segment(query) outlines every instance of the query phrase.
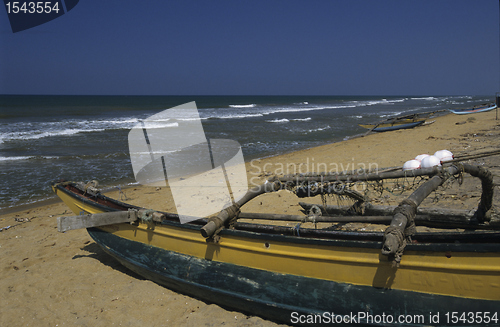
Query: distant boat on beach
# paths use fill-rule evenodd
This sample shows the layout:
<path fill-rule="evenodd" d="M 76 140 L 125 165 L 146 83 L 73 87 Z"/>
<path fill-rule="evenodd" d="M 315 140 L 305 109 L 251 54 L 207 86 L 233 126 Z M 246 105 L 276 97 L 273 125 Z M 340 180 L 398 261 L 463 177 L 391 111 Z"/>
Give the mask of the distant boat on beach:
<path fill-rule="evenodd" d="M 418 113 L 414 114 L 395 117 L 390 118 L 377 123 L 369 124 L 359 124 L 359 126 L 370 130 L 366 133 L 371 132 L 383 132 L 396 130 L 413 128 L 421 125 L 425 125 L 433 123 L 434 121 L 426 123 L 426 118 L 433 117 L 447 110 L 437 110 L 435 111 Z"/>
<path fill-rule="evenodd" d="M 474 108 L 456 109 L 447 109 L 452 113 L 461 115 L 481 112 L 485 112 L 490 111 L 497 108 L 497 105 L 493 103 L 489 103 L 487 104 L 483 104 L 472 107 Z"/>
<path fill-rule="evenodd" d="M 432 112 L 428 113 L 424 113 L 414 114 L 390 118 L 380 122 L 371 124 L 359 124 L 359 126 L 369 129 L 369 131 L 380 132 L 391 131 L 395 130 L 412 128 L 421 125 L 425 123 L 425 119 L 436 112 Z"/>

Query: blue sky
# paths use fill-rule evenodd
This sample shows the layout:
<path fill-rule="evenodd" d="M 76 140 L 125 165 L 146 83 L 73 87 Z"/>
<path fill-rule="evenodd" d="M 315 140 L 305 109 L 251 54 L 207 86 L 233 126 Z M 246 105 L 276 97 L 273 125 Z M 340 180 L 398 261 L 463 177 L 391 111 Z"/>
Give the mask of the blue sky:
<path fill-rule="evenodd" d="M 169 95 L 491 95 L 500 90 L 499 43 L 499 0 L 388 1 L 383 0 L 243 1 L 181 1 L 83 0 L 73 9 L 59 18 L 28 30 L 12 33 L 5 9 L 0 12 L 0 94 Z"/>

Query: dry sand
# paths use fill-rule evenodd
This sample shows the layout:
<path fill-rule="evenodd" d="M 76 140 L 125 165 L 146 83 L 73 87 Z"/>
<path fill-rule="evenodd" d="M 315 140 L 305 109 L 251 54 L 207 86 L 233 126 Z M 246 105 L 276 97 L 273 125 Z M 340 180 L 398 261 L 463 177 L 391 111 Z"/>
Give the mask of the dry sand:
<path fill-rule="evenodd" d="M 11 227 L 0 232 L 0 326 L 184 326 L 278 326 L 273 322 L 236 312 L 177 293 L 144 279 L 128 270 L 104 253 L 91 239 L 84 229 L 62 233 L 57 233 L 56 216 L 73 215 L 63 203 L 59 203 L 0 214 L 0 228 Z M 382 133 L 331 144 L 279 156 L 257 160 L 247 163 L 249 183 L 259 183 L 273 173 L 290 173 L 327 170 L 348 170 L 362 168 L 400 166 L 406 161 L 422 153 L 433 153 L 438 150 L 447 149 L 458 155 L 470 154 L 498 149 L 500 137 L 500 121 L 495 120 L 495 111 L 463 116 L 452 115 L 436 118 L 434 123 L 413 129 Z M 299 214 L 300 210 L 297 199 L 286 190 L 257 199 L 245 207 L 245 211 Z M 463 186 L 444 196 L 443 203 L 454 207 L 461 205 L 472 207 L 478 203 L 478 184 L 466 180 Z M 131 188 L 124 191 L 125 195 L 114 192 L 106 195 L 117 198 L 126 196 L 127 201 L 157 210 L 155 197 L 156 189 Z M 474 160 L 492 169 L 496 180 L 499 175 L 499 156 Z"/>

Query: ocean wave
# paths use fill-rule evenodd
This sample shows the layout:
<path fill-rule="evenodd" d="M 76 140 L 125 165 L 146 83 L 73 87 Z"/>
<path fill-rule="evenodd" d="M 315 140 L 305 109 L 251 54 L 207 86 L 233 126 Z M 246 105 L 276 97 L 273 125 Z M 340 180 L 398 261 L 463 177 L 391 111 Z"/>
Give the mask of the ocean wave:
<path fill-rule="evenodd" d="M 234 108 L 251 108 L 256 107 L 256 104 L 246 104 L 244 105 L 229 105 L 229 107 Z"/>
<path fill-rule="evenodd" d="M 407 98 L 397 99 L 388 100 L 384 98 L 380 100 L 356 100 L 349 102 L 353 105 L 350 107 L 362 107 L 378 105 L 385 104 L 385 105 L 390 104 L 397 103 L 401 103 L 407 100 Z"/>
<path fill-rule="evenodd" d="M 95 123 L 114 124 L 134 124 L 140 121 L 140 119 L 138 118 L 122 118 L 124 119 L 110 120 L 104 120 L 82 121 L 78 123 Z"/>
<path fill-rule="evenodd" d="M 401 114 L 403 112 L 395 112 L 397 113 L 384 114 L 380 114 L 379 116 L 380 118 L 391 117 L 395 117 Z"/>
<path fill-rule="evenodd" d="M 227 109 L 219 111 L 211 109 L 210 111 L 200 110 L 200 116 L 202 120 L 207 119 L 240 119 L 262 117 L 279 113 L 281 114 L 306 112 L 313 111 L 354 108 L 368 105 L 365 103 L 357 103 L 353 102 L 351 103 L 346 103 L 327 105 L 299 105 L 301 106 L 294 105 L 282 107 L 278 106 L 259 106 L 258 108 L 249 110 L 240 110 L 229 113 Z M 304 119 L 293 119 L 297 121 L 306 121 L 311 119 L 309 117 Z"/>
<path fill-rule="evenodd" d="M 178 127 L 179 125 L 179 123 L 178 122 L 168 123 L 160 121 L 148 121 L 145 125 L 147 129 L 158 129 L 165 128 Z M 140 124 L 139 126 L 136 127 L 140 127 Z"/>
<path fill-rule="evenodd" d="M 390 100 L 384 99 L 383 98 L 384 102 L 393 103 L 401 103 L 407 100 L 406 99 L 406 98 L 402 99 L 396 99 Z"/>
<path fill-rule="evenodd" d="M 7 132 L 0 133 L 0 143 L 13 140 L 30 140 L 56 136 L 69 136 L 86 132 L 101 132 L 106 130 L 121 129 L 130 129 L 141 120 L 137 118 L 128 117 L 114 120 L 104 119 L 63 120 L 61 121 L 23 122 L 19 122 L 6 125 L 2 129 Z"/>
<path fill-rule="evenodd" d="M 9 161 L 13 161 L 32 160 L 51 159 L 57 159 L 60 157 L 56 156 L 15 156 L 11 157 L 0 157 L 0 162 Z"/>
<path fill-rule="evenodd" d="M 308 118 L 302 118 L 292 119 L 292 121 L 309 121 L 313 119 L 310 117 L 306 117 Z"/>
<path fill-rule="evenodd" d="M 358 106 L 354 104 L 340 104 L 338 105 L 310 106 L 310 105 L 303 107 L 296 107 L 292 106 L 288 107 L 259 107 L 258 110 L 251 110 L 243 112 L 239 111 L 235 111 L 234 113 L 228 113 L 224 112 L 220 113 L 216 112 L 207 113 L 203 113 L 203 111 L 200 111 L 200 115 L 204 118 L 201 119 L 243 119 L 248 118 L 261 117 L 270 115 L 278 113 L 294 113 L 323 110 L 353 108 Z"/>
<path fill-rule="evenodd" d="M 332 128 L 328 125 L 328 126 L 314 129 L 310 129 L 305 133 L 310 133 L 326 130 Z"/>
<path fill-rule="evenodd" d="M 21 140 L 34 140 L 48 137 L 61 136 L 69 136 L 85 132 L 98 132 L 105 131 L 105 129 L 63 129 L 65 130 L 48 131 L 42 132 L 38 131 L 22 132 L 17 132 L 7 133 L 2 135 L 1 139 L 10 141 Z"/>
<path fill-rule="evenodd" d="M 266 122 L 275 123 L 285 123 L 289 122 L 289 119 L 283 118 L 285 119 L 278 119 L 270 120 L 266 120 Z"/>
<path fill-rule="evenodd" d="M 388 100 L 384 98 L 380 100 L 370 101 L 368 101 L 369 105 L 386 104 L 399 103 L 401 103 L 407 100 L 405 99 L 398 99 Z"/>
<path fill-rule="evenodd" d="M 437 100 L 437 98 L 433 97 L 413 97 L 409 99 L 413 100 Z"/>
<path fill-rule="evenodd" d="M 318 106 L 304 107 L 296 108 L 290 107 L 278 108 L 267 111 L 265 114 L 283 113 L 300 112 L 304 112 L 320 110 L 339 109 L 352 108 L 356 107 L 356 105 L 346 104 L 342 105 L 336 105 Z"/>
<path fill-rule="evenodd" d="M 109 130 L 130 129 L 134 127 L 142 119 L 130 117 L 120 118 L 115 120 L 105 119 L 99 119 L 69 120 L 42 122 L 22 122 L 10 124 L 5 126 L 4 130 L 8 131 L 0 134 L 0 144 L 8 141 L 25 140 L 35 140 L 50 137 L 71 136 L 82 133 L 101 132 Z M 152 125 L 151 128 L 172 127 L 178 123 L 167 123 L 167 120 L 160 120 L 156 121 L 151 121 Z"/>
<path fill-rule="evenodd" d="M 0 162 L 8 161 L 12 161 L 27 160 L 34 157 L 30 156 L 17 156 L 15 157 L 0 157 Z"/>
<path fill-rule="evenodd" d="M 127 117 L 125 118 L 119 118 L 112 120 L 106 119 L 84 120 L 70 120 L 59 122 L 41 123 L 42 126 L 46 125 L 48 126 L 53 125 L 58 128 L 61 124 L 69 126 L 78 126 L 85 130 L 85 129 L 92 130 L 98 130 L 125 129 L 129 129 L 142 120 L 134 117 Z"/>
<path fill-rule="evenodd" d="M 265 115 L 262 113 L 249 113 L 247 114 L 234 114 L 219 116 L 215 116 L 203 118 L 201 119 L 240 119 L 256 117 L 262 117 Z"/>

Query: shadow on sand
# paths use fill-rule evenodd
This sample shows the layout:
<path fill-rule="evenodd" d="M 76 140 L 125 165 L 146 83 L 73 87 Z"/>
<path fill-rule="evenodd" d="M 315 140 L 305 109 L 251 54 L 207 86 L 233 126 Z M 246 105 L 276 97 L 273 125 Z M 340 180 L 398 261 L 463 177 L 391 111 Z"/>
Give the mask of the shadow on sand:
<path fill-rule="evenodd" d="M 93 242 L 81 248 L 81 250 L 85 251 L 90 253 L 87 255 L 76 255 L 72 257 L 73 260 L 81 258 L 90 258 L 95 259 L 99 261 L 103 264 L 109 267 L 122 273 L 126 274 L 131 277 L 140 280 L 144 280 L 146 279 L 130 270 L 124 266 L 118 261 L 109 255 L 108 255 L 97 243 Z"/>

